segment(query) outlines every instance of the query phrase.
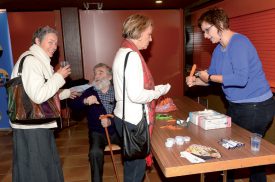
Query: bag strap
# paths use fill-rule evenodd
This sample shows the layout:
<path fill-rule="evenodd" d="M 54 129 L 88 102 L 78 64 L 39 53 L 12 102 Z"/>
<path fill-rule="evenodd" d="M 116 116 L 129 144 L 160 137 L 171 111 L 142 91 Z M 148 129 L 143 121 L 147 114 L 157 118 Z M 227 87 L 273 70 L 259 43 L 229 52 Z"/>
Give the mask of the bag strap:
<path fill-rule="evenodd" d="M 26 57 L 28 56 L 32 56 L 32 54 L 28 54 L 24 56 L 21 60 L 18 68 L 18 72 L 17 75 L 20 76 L 21 76 L 22 71 L 23 67 L 23 63 L 24 63 Z"/>
<path fill-rule="evenodd" d="M 126 90 L 125 85 L 125 72 L 128 60 L 129 54 L 134 51 L 131 51 L 127 53 L 125 59 L 124 65 L 123 78 L 123 106 L 122 119 L 124 123 L 125 115 L 125 94 Z M 143 114 L 145 117 L 145 108 L 144 104 L 142 104 Z"/>
<path fill-rule="evenodd" d="M 20 77 L 21 77 L 23 67 L 23 63 L 24 63 L 26 57 L 29 56 L 34 56 L 32 54 L 28 54 L 26 55 L 21 59 L 19 64 L 18 71 L 17 75 Z M 45 82 L 47 82 L 47 80 L 44 75 Z"/>

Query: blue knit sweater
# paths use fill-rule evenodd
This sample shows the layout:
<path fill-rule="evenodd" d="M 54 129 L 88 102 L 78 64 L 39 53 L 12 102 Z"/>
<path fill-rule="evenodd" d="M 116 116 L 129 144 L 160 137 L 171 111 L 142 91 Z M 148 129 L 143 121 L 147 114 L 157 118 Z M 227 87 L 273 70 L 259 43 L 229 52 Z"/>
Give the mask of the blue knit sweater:
<path fill-rule="evenodd" d="M 211 64 L 209 68 L 208 73 L 212 75 L 222 75 L 223 79 L 222 88 L 226 96 L 227 100 L 240 102 L 245 101 L 262 101 L 267 99 L 271 97 L 272 93 L 263 71 L 261 62 L 259 57 L 255 48 L 248 38 L 243 35 L 239 34 L 234 34 L 231 39 L 228 45 L 225 49 L 219 44 L 215 49 L 212 56 Z"/>

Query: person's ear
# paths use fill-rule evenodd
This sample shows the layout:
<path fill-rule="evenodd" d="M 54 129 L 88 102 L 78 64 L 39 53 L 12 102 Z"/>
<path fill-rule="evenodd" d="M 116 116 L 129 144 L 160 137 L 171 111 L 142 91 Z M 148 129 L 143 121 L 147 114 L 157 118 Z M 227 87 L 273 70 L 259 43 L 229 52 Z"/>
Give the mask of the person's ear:
<path fill-rule="evenodd" d="M 35 38 L 35 44 L 40 45 L 40 42 L 39 38 Z"/>

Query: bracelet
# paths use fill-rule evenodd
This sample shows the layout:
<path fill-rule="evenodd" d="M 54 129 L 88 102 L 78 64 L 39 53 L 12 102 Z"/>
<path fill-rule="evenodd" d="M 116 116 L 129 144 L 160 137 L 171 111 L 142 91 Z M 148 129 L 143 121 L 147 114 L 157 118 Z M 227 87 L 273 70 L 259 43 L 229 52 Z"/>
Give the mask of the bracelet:
<path fill-rule="evenodd" d="M 198 72 L 193 75 L 197 78 L 200 78 L 200 72 Z"/>
<path fill-rule="evenodd" d="M 211 81 L 211 76 L 213 76 L 209 74 L 208 78 L 208 82 Z"/>

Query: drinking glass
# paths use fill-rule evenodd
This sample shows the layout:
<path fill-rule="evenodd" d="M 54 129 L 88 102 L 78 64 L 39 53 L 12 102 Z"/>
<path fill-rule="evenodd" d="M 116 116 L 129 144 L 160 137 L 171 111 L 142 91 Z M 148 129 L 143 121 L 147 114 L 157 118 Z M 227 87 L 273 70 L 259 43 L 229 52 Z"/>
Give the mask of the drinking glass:
<path fill-rule="evenodd" d="M 259 152 L 260 150 L 261 141 L 262 137 L 261 135 L 256 133 L 252 133 L 251 138 L 251 151 L 254 152 Z"/>
<path fill-rule="evenodd" d="M 68 61 L 62 61 L 61 60 L 60 65 L 62 68 L 70 64 L 69 63 Z"/>

